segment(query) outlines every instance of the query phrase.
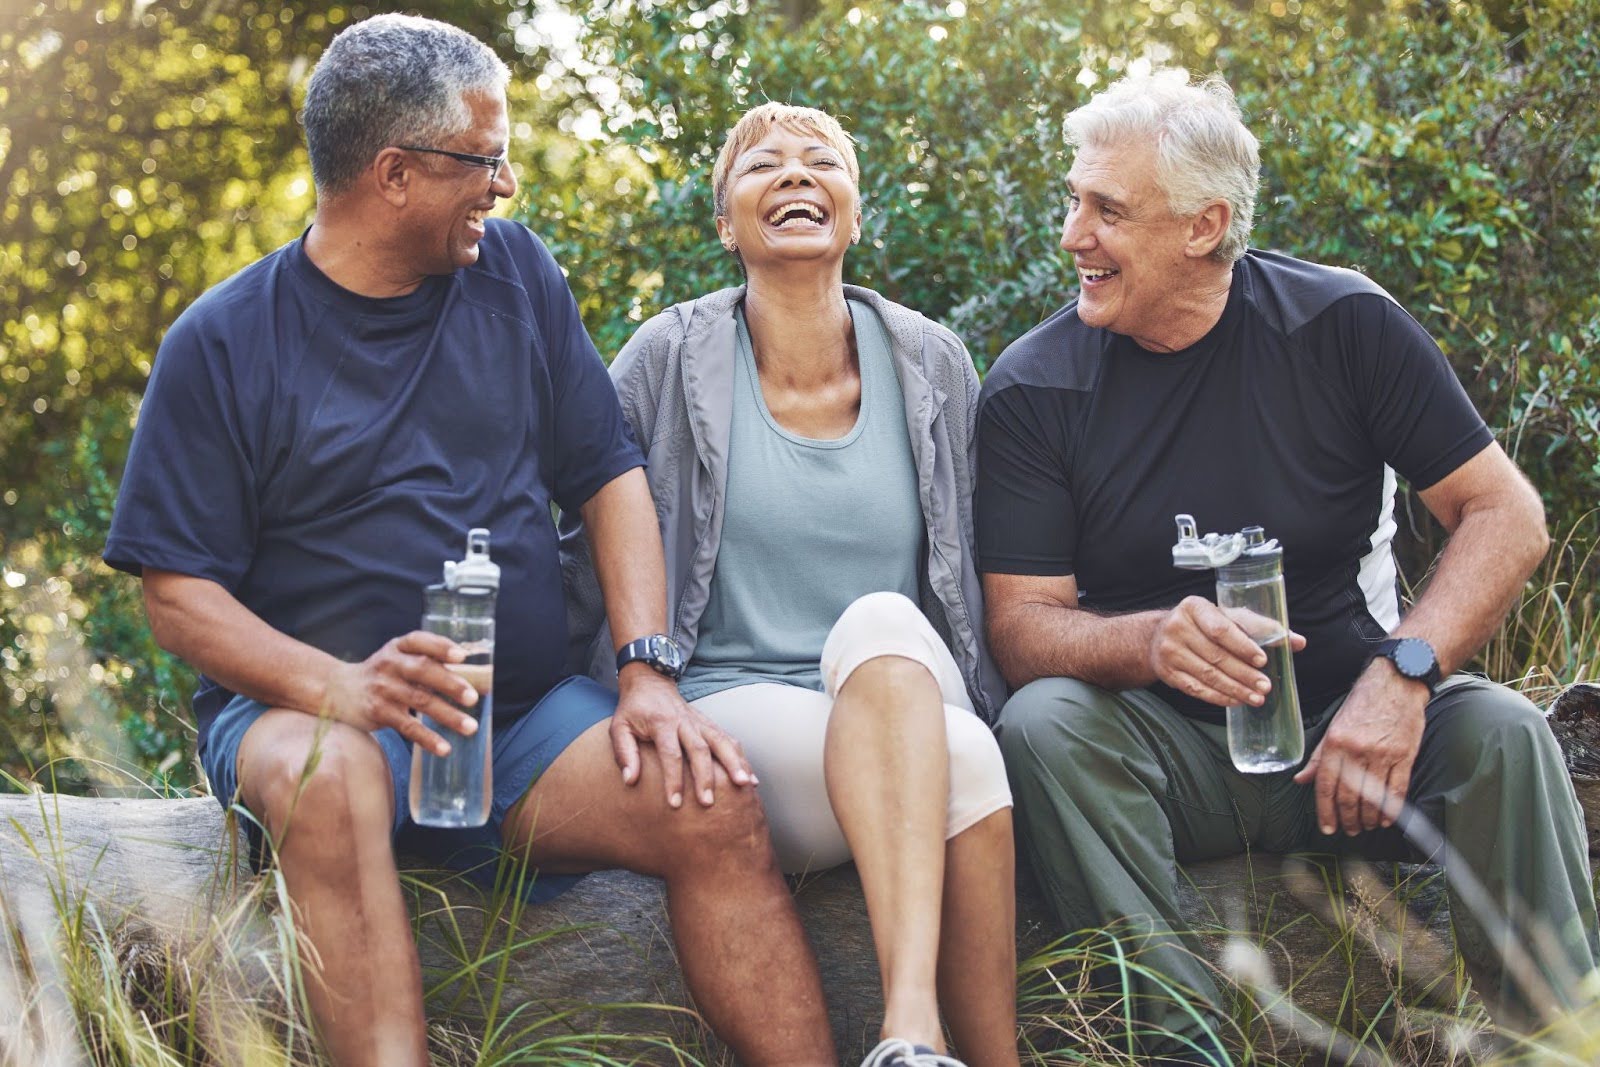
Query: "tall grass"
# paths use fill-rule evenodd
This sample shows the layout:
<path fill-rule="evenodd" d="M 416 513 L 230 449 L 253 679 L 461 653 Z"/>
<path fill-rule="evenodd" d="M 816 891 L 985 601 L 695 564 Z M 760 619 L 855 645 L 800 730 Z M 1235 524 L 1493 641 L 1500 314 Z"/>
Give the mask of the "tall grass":
<path fill-rule="evenodd" d="M 1585 514 L 1555 538 L 1552 548 L 1506 620 L 1483 649 L 1477 660 L 1485 674 L 1521 690 L 1538 705 L 1547 706 L 1566 685 L 1600 679 L 1600 607 L 1595 584 L 1600 575 L 1600 507 Z"/>
<path fill-rule="evenodd" d="M 313 1067 L 321 1062 L 305 996 L 307 983 L 316 981 L 316 953 L 297 930 L 284 881 L 277 869 L 240 879 L 232 891 L 219 894 L 220 906 L 200 901 L 183 923 L 153 925 L 135 911 L 116 914 L 92 893 L 77 891 L 64 858 L 73 843 L 24 837 L 30 860 L 47 870 L 44 892 L 0 895 L 0 1063 L 7 1067 L 59 1064 L 128 1067 Z M 670 1064 L 692 1067 L 703 1062 L 674 1039 L 671 1017 L 693 1013 L 655 1004 L 590 1004 L 548 1012 L 532 1002 L 510 1003 L 506 964 L 511 957 L 552 939 L 582 937 L 585 929 L 571 925 L 529 935 L 521 924 L 526 869 L 507 860 L 500 865 L 493 890 L 482 892 L 466 884 L 458 872 L 411 871 L 404 878 L 414 917 L 412 935 L 429 939 L 451 965 L 425 977 L 433 1063 L 496 1067 L 537 1067 L 560 1064 Z M 635 1034 L 574 1025 L 575 1018 L 623 1011 L 634 1021 L 655 1013 L 663 1023 Z M 217 878 L 224 884 L 237 876 L 236 857 L 217 856 Z"/>
<path fill-rule="evenodd" d="M 150 928 L 138 914 L 110 914 L 101 903 L 62 891 L 33 902 L 0 896 L 0 1066 L 311 1067 L 319 1062 L 306 1008 L 306 959 L 315 960 L 314 948 L 299 944 L 283 880 L 271 869 L 225 893 L 226 906 L 201 914 L 176 938 Z M 1432 893 L 1427 872 L 1378 866 L 1308 866 L 1276 883 L 1251 886 L 1251 915 L 1220 915 L 1199 934 L 1219 961 L 1219 977 L 1231 994 L 1224 1036 L 1241 1063 L 1296 1064 L 1335 1062 L 1424 1067 L 1472 1062 L 1570 1067 L 1600 1063 L 1600 1019 L 1591 1014 L 1550 1020 L 1528 1035 L 1497 1030 L 1473 995 L 1471 980 L 1450 943 L 1407 909 Z M 467 891 L 457 875 L 407 874 L 416 934 L 444 947 L 449 967 L 426 977 L 434 1062 L 491 1067 L 576 1063 L 714 1065 L 731 1062 L 694 1013 L 664 1005 L 586 1005 L 554 1012 L 511 997 L 508 964 L 546 940 L 586 936 L 577 926 L 529 934 L 519 887 L 527 872 L 504 862 L 492 893 Z M 1125 991 L 1142 971 L 1136 931 L 1082 931 L 1022 960 L 1019 975 L 1020 1038 L 1028 1064 L 1134 1064 L 1138 1032 Z M 1479 657 L 1477 666 L 1546 705 L 1564 686 L 1600 675 L 1600 604 L 1581 576 L 1600 573 L 1600 512 L 1591 512 L 1563 533 L 1519 604 Z M 36 610 L 67 624 L 48 661 L 60 683 L 52 694 L 70 731 L 57 744 L 112 793 L 169 793 L 120 761 L 114 711 L 88 680 L 90 653 L 70 624 L 71 610 L 53 600 Z M 1281 944 L 1314 923 L 1327 945 L 1312 957 L 1287 960 Z M 1305 995 L 1333 975 L 1333 1004 L 1309 1012 Z M 12 779 L 0 788 L 24 790 L 50 785 L 48 764 L 27 780 Z M 628 1010 L 630 1034 L 585 1021 Z M 45 840 L 30 845 L 45 864 L 67 842 Z M 237 856 L 217 856 L 218 878 L 233 877 Z M 1187 992 L 1169 985 L 1163 995 L 1187 1004 Z M 0 854 L 0 872 L 22 857 Z M 643 1011 L 655 1024 L 637 1027 Z"/>
<path fill-rule="evenodd" d="M 1498 1033 L 1471 994 L 1471 982 L 1449 943 L 1406 908 L 1436 896 L 1438 874 L 1419 869 L 1331 863 L 1290 865 L 1248 888 L 1248 914 L 1221 915 L 1199 932 L 1232 999 L 1223 1032 L 1239 1063 L 1306 1064 L 1332 1062 L 1425 1067 L 1474 1062 L 1574 1067 L 1600 1062 L 1600 1017 L 1558 1018 L 1529 1036 Z M 9 990 L 0 951 L 0 1018 L 15 1017 L 19 1024 L 0 1023 L 0 1064 L 27 1064 L 310 1067 L 319 1062 L 303 995 L 316 954 L 298 942 L 282 878 L 270 871 L 239 882 L 236 891 L 176 935 L 153 929 L 136 914 L 114 914 L 90 898 L 56 891 L 28 918 L 10 901 L 0 901 L 0 926 L 15 958 Z M 732 1062 L 691 1013 L 660 1005 L 584 1005 L 558 1012 L 511 1000 L 507 964 L 551 939 L 584 937 L 591 928 L 571 927 L 528 933 L 519 887 L 527 872 L 505 861 L 492 892 L 465 887 L 459 874 L 406 874 L 416 935 L 445 946 L 448 965 L 426 976 L 434 1062 L 484 1067 L 586 1063 L 708 1065 Z M 1155 978 L 1140 960 L 1140 930 L 1115 928 L 1079 932 L 1023 959 L 1018 976 L 1021 1040 L 1026 1064 L 1139 1064 L 1132 978 Z M 634 1035 L 586 1027 L 581 1018 L 622 1009 L 654 1011 L 660 1024 Z M 1204 1017 L 1188 992 L 1167 983 L 1160 994 Z M 63 841 L 33 841 L 45 862 Z M 1324 947 L 1306 954 L 1307 926 L 1318 932 Z M 229 857 L 218 857 L 219 878 L 235 870 Z M 1316 1010 L 1303 1007 L 1315 991 Z"/>

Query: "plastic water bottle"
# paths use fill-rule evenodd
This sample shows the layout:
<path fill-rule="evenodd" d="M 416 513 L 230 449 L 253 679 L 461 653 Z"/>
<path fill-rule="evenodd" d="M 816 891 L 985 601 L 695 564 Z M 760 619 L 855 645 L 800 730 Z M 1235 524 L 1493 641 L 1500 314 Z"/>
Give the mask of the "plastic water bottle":
<path fill-rule="evenodd" d="M 424 724 L 450 741 L 451 751 L 443 758 L 414 744 L 409 789 L 409 804 L 412 820 L 419 825 L 439 827 L 470 827 L 483 825 L 488 819 L 492 792 L 491 753 L 495 608 L 501 569 L 489 559 L 489 530 L 476 527 L 468 532 L 466 558 L 444 563 L 444 582 L 426 587 L 422 630 L 447 636 L 467 651 L 465 661 L 446 665 L 480 694 L 476 705 L 459 709 L 478 720 L 477 732 L 464 736 L 417 711 Z"/>
<path fill-rule="evenodd" d="M 1179 539 L 1173 550 L 1174 565 L 1186 569 L 1216 569 L 1217 605 L 1266 653 L 1267 663 L 1263 670 L 1271 685 L 1262 705 L 1229 705 L 1226 715 L 1230 757 L 1240 772 L 1269 773 L 1293 768 L 1303 760 L 1305 740 L 1291 652 L 1281 549 L 1276 540 L 1267 540 L 1261 526 L 1248 527 L 1236 534 L 1199 537 L 1193 517 L 1182 513 L 1176 517 Z"/>

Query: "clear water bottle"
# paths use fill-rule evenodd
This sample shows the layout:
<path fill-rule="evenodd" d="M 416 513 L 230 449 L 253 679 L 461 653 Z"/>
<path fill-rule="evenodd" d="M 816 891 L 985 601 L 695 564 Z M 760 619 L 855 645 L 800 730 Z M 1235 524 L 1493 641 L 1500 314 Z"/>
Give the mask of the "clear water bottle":
<path fill-rule="evenodd" d="M 1217 605 L 1266 653 L 1267 663 L 1263 670 L 1271 685 L 1262 705 L 1231 705 L 1226 709 L 1230 757 L 1240 772 L 1267 773 L 1294 768 L 1303 760 L 1305 739 L 1295 679 L 1282 568 L 1282 550 L 1276 540 L 1266 540 L 1263 528 L 1253 525 L 1236 534 L 1199 537 L 1193 516 L 1177 515 L 1178 541 L 1172 550 L 1175 567 L 1216 570 Z"/>
<path fill-rule="evenodd" d="M 464 736 L 418 712 L 425 725 L 451 742 L 450 754 L 441 757 L 414 744 L 408 802 L 412 819 L 417 825 L 440 827 L 470 827 L 483 825 L 489 817 L 492 784 L 491 773 L 492 704 L 495 609 L 501 569 L 489 559 L 489 530 L 476 527 L 468 532 L 466 558 L 444 563 L 444 582 L 426 587 L 422 630 L 451 638 L 468 654 L 462 662 L 447 664 L 480 694 L 476 705 L 459 709 L 478 720 L 477 732 Z"/>

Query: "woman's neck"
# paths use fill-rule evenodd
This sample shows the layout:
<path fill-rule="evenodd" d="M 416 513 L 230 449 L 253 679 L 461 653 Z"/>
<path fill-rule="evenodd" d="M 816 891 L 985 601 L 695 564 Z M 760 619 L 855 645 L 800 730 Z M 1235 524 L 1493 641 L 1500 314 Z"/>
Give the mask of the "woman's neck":
<path fill-rule="evenodd" d="M 775 277 L 752 274 L 748 280 L 743 309 L 761 379 L 788 387 L 802 387 L 857 373 L 853 325 L 839 277 Z"/>

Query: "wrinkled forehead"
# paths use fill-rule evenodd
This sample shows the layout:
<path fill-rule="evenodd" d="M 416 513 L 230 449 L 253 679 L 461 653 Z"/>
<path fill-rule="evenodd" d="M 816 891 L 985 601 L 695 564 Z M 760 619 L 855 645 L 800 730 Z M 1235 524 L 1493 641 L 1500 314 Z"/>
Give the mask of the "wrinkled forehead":
<path fill-rule="evenodd" d="M 1079 146 L 1076 150 L 1066 179 L 1070 187 L 1077 192 L 1091 191 L 1100 195 L 1123 199 L 1138 198 L 1159 188 L 1155 148 L 1147 143 L 1123 141 L 1102 144 L 1090 143 Z"/>

